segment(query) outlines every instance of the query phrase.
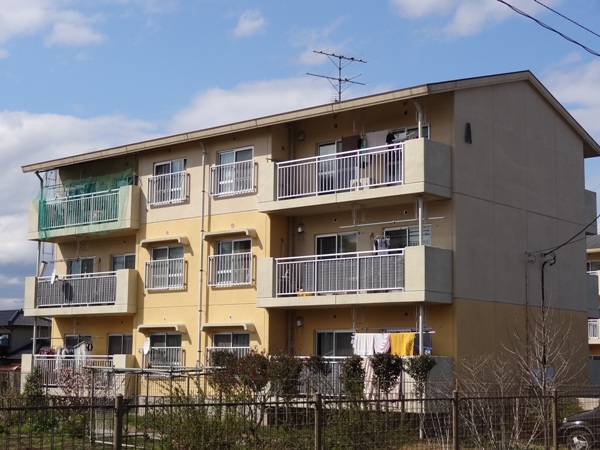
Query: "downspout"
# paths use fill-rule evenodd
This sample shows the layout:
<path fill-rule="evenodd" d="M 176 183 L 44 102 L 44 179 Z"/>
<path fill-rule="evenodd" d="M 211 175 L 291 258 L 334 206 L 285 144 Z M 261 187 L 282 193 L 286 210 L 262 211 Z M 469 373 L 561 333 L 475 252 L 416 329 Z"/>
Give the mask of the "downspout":
<path fill-rule="evenodd" d="M 424 200 L 423 196 L 418 196 L 417 200 L 418 222 L 418 245 L 421 246 L 423 245 L 423 218 Z M 419 355 L 424 355 L 424 335 L 423 331 L 424 311 L 424 305 L 421 303 L 419 306 L 419 321 L 418 325 L 419 343 Z M 419 121 L 419 135 L 421 127 Z"/>
<path fill-rule="evenodd" d="M 415 98 L 414 103 L 415 107 L 417 111 L 418 129 L 418 138 L 422 138 L 422 128 L 423 114 L 422 109 L 420 105 L 416 99 Z"/>
<path fill-rule="evenodd" d="M 198 328 L 198 339 L 197 362 L 197 367 L 201 367 L 202 341 L 202 330 L 203 298 L 203 293 L 204 256 L 204 245 L 205 231 L 204 227 L 205 215 L 205 200 L 206 192 L 205 188 L 206 174 L 205 160 L 206 154 L 206 150 L 204 144 L 200 141 L 199 143 L 201 147 L 202 151 L 201 168 L 202 166 L 201 191 L 201 222 L 199 262 L 199 279 L 198 310 L 197 324 Z"/>
<path fill-rule="evenodd" d="M 36 263 L 37 261 L 36 270 L 36 286 L 37 284 L 37 277 L 43 275 L 39 271 L 41 264 L 41 251 L 42 243 L 38 238 L 37 245 L 37 254 Z M 35 355 L 37 346 L 37 316 L 34 319 L 33 333 L 32 346 L 32 354 Z M 38 171 L 35 171 L 35 175 L 37 176 L 40 181 L 40 205 L 41 203 L 41 197 L 43 193 L 44 182 Z M 38 205 L 38 219 L 39 217 L 39 209 L 40 209 Z M 38 230 L 39 228 L 39 218 L 38 220 Z"/>

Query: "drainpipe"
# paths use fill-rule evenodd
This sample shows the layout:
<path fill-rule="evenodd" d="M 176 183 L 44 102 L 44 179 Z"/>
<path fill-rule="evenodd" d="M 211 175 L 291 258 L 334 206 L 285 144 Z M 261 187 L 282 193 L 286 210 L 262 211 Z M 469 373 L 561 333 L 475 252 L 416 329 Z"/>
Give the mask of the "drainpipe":
<path fill-rule="evenodd" d="M 198 315 L 197 319 L 198 333 L 197 367 L 201 367 L 202 339 L 202 332 L 203 296 L 204 252 L 204 245 L 205 231 L 204 227 L 205 213 L 205 198 L 206 192 L 205 188 L 206 174 L 205 160 L 206 154 L 206 150 L 203 143 L 199 141 L 202 151 L 201 165 L 202 169 L 201 188 L 201 224 L 200 241 L 199 264 L 199 274 Z"/>
<path fill-rule="evenodd" d="M 423 218 L 424 200 L 423 196 L 418 196 L 417 200 L 418 222 L 418 232 L 419 240 L 418 242 L 419 246 L 423 246 Z M 424 355 L 424 338 L 423 327 L 424 305 L 420 303 L 419 308 L 419 321 L 418 325 L 419 341 L 419 355 Z M 419 135 L 421 128 L 419 120 Z"/>
<path fill-rule="evenodd" d="M 41 265 L 41 253 L 42 243 L 38 238 L 37 245 L 37 254 L 36 263 L 37 261 L 36 270 L 36 286 L 37 284 L 37 277 L 43 275 L 39 273 L 39 269 Z M 37 346 L 37 317 L 34 317 L 33 337 L 32 344 L 32 354 L 35 355 Z M 43 194 L 43 190 L 44 184 L 43 180 L 38 171 L 35 171 L 35 175 L 37 176 L 40 181 L 40 196 L 44 195 Z M 38 205 L 38 219 L 39 217 L 39 207 Z M 39 221 L 38 223 L 38 229 L 39 227 Z"/>
<path fill-rule="evenodd" d="M 422 109 L 420 105 L 417 100 L 414 100 L 414 104 L 417 111 L 418 125 L 418 138 L 422 138 L 422 126 L 423 114 Z"/>

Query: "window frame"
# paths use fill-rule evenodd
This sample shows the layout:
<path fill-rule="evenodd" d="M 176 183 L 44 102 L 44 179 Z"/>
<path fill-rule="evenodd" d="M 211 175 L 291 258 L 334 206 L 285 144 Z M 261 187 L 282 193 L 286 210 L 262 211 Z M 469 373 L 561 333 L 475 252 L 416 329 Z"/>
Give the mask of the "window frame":
<path fill-rule="evenodd" d="M 107 355 L 111 356 L 114 355 L 123 355 L 133 354 L 133 333 L 109 333 L 107 336 Z M 120 338 L 120 352 L 111 352 L 111 339 L 115 338 Z M 125 342 L 127 338 L 130 342 Z"/>
<path fill-rule="evenodd" d="M 96 257 L 80 257 L 78 258 L 69 258 L 65 259 L 66 267 L 66 271 L 67 275 L 78 276 L 84 276 L 95 273 L 96 263 Z M 79 271 L 73 272 L 74 267 L 73 266 L 75 262 L 80 262 L 79 267 Z M 88 263 L 91 263 L 91 270 L 86 270 L 86 268 L 89 269 Z"/>
<path fill-rule="evenodd" d="M 136 257 L 135 253 L 123 253 L 121 254 L 115 254 L 111 255 L 111 271 L 115 271 L 125 269 L 136 269 L 135 263 L 136 265 Z M 115 258 L 123 258 L 123 267 L 119 269 L 115 269 Z M 132 259 L 133 264 L 128 264 L 128 259 L 130 263 Z"/>
<path fill-rule="evenodd" d="M 352 338 L 354 331 L 349 329 L 343 329 L 339 330 L 315 330 L 314 343 L 314 347 L 315 355 L 321 356 L 325 358 L 340 358 L 353 355 Z M 323 354 L 321 346 L 319 344 L 319 336 L 326 334 L 331 334 L 332 340 L 332 349 L 333 354 Z M 346 339 L 349 338 L 349 346 L 346 350 L 347 354 L 337 354 L 339 350 L 343 350 L 340 347 L 338 350 L 337 339 L 337 335 L 344 335 Z"/>
<path fill-rule="evenodd" d="M 216 164 L 211 169 L 211 188 L 210 195 L 220 197 L 240 195 L 255 192 L 254 162 L 255 158 L 255 151 L 254 146 L 244 146 L 239 148 L 223 150 L 217 153 L 216 158 Z M 224 163 L 223 159 L 226 155 L 233 155 L 233 161 Z M 242 156 L 249 152 L 249 158 Z M 239 158 L 238 159 L 238 155 L 243 155 Z"/>
<path fill-rule="evenodd" d="M 153 173 L 148 180 L 148 205 L 155 206 L 169 205 L 182 203 L 188 201 L 187 170 L 187 158 L 177 158 L 177 159 L 155 162 L 153 166 Z M 173 170 L 173 166 L 180 163 L 181 170 Z M 159 167 L 168 167 L 164 172 L 158 170 Z"/>
<path fill-rule="evenodd" d="M 185 274 L 186 270 L 185 249 L 183 245 L 174 245 L 170 246 L 162 246 L 152 247 L 150 253 L 151 259 L 145 263 L 145 275 L 144 286 L 147 291 L 155 291 L 184 290 L 186 285 Z M 166 258 L 162 257 L 156 258 L 156 252 L 166 250 Z M 181 257 L 171 257 L 171 252 L 181 252 Z M 162 261 L 166 261 L 166 264 L 157 264 Z M 166 265 L 166 267 L 160 267 Z"/>
<path fill-rule="evenodd" d="M 383 229 L 385 238 L 389 237 L 390 232 L 402 231 L 406 231 L 406 245 L 402 247 L 403 246 L 397 246 L 393 247 L 391 237 L 390 242 L 389 251 L 398 250 L 413 246 L 418 246 L 418 225 L 412 225 L 414 226 L 392 227 Z M 423 224 L 423 246 L 431 246 L 432 229 L 431 224 Z"/>
<path fill-rule="evenodd" d="M 252 284 L 253 276 L 253 255 L 252 251 L 253 245 L 252 238 L 240 238 L 216 241 L 214 247 L 214 255 L 209 256 L 209 286 L 218 287 L 226 287 L 247 286 Z M 231 244 L 231 252 L 224 249 L 225 244 Z M 236 251 L 236 244 L 245 245 Z"/>

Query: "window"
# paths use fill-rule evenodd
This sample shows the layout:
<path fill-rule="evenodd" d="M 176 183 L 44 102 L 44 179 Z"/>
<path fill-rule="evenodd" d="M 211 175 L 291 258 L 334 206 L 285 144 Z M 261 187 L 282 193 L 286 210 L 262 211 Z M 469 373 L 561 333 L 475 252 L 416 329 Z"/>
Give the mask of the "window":
<path fill-rule="evenodd" d="M 83 342 L 87 342 L 91 343 L 92 339 L 91 335 L 70 334 L 66 334 L 64 339 L 64 343 L 65 347 L 74 347 L 78 344 L 82 343 Z"/>
<path fill-rule="evenodd" d="M 344 160 L 338 161 L 336 154 L 342 152 L 342 141 L 334 141 L 318 144 L 317 153 L 319 157 L 317 165 L 319 186 L 318 191 L 322 193 L 333 192 L 340 189 L 348 188 L 350 184 L 350 174 L 347 168 L 340 162 Z"/>
<path fill-rule="evenodd" d="M 185 170 L 186 162 L 185 158 L 171 161 L 158 163 L 154 165 L 154 175 L 149 178 L 148 195 L 148 204 L 156 206 L 161 205 L 179 203 L 183 202 L 187 200 L 187 174 Z"/>
<path fill-rule="evenodd" d="M 76 275 L 92 273 L 94 272 L 94 258 L 79 258 L 75 259 L 70 259 L 66 261 L 67 267 L 67 274 L 72 275 Z"/>
<path fill-rule="evenodd" d="M 316 236 L 316 255 L 327 255 L 344 253 L 355 252 L 357 251 L 357 233 L 353 232 L 349 233 L 343 233 L 326 235 Z"/>
<path fill-rule="evenodd" d="M 119 255 L 112 255 L 112 270 L 115 271 L 123 269 L 135 269 L 135 254 L 123 254 Z"/>
<path fill-rule="evenodd" d="M 218 195 L 222 196 L 240 194 L 246 193 L 254 191 L 254 174 L 253 147 L 220 152 L 217 156 L 217 165 L 211 168 L 211 195 Z"/>
<path fill-rule="evenodd" d="M 419 226 L 409 226 L 411 227 L 406 227 L 384 230 L 384 236 L 389 239 L 389 249 L 402 249 L 406 247 L 419 245 Z M 423 233 L 422 240 L 424 245 L 431 246 L 431 225 L 423 225 Z"/>
<path fill-rule="evenodd" d="M 237 286 L 248 285 L 252 283 L 252 252 L 251 254 L 252 243 L 251 239 L 241 239 L 239 240 L 230 240 L 217 242 L 214 256 L 209 257 L 210 277 L 210 285 L 215 286 Z"/>
<path fill-rule="evenodd" d="M 107 355 L 124 354 L 132 354 L 132 334 L 108 334 L 108 342 Z"/>
<path fill-rule="evenodd" d="M 317 355 L 325 357 L 339 357 L 350 356 L 353 354 L 352 339 L 353 332 L 349 331 L 316 331 L 316 347 L 315 351 Z"/>
<path fill-rule="evenodd" d="M 172 246 L 168 247 L 158 247 L 152 249 L 152 260 L 146 263 L 146 277 L 145 284 L 147 290 L 172 290 L 184 288 L 184 251 L 183 246 Z"/>
<path fill-rule="evenodd" d="M 207 348 L 207 355 L 209 359 L 208 365 L 212 365 L 211 356 L 214 352 L 224 351 L 232 353 L 238 357 L 242 357 L 249 353 L 250 349 L 250 336 L 248 332 L 219 332 L 213 334 L 213 347 Z"/>
<path fill-rule="evenodd" d="M 177 333 L 154 333 L 150 335 L 150 349 L 147 358 L 147 363 L 148 367 L 163 368 L 168 368 L 182 365 L 182 354 L 181 343 L 182 341 L 181 334 Z"/>
<path fill-rule="evenodd" d="M 588 261 L 587 264 L 587 269 L 588 273 L 595 273 L 600 271 L 600 261 Z"/>

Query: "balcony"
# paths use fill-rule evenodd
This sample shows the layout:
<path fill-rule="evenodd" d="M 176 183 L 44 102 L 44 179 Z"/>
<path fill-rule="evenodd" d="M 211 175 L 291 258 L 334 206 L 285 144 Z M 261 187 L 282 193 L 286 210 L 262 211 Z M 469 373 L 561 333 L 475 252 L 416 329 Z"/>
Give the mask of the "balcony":
<path fill-rule="evenodd" d="M 401 303 L 452 303 L 452 251 L 426 246 L 415 246 L 381 255 L 374 252 L 347 253 L 335 255 L 316 255 L 286 258 L 264 258 L 258 260 L 257 289 L 257 306 L 268 308 L 309 307 L 321 306 L 394 304 Z"/>
<path fill-rule="evenodd" d="M 30 206 L 28 239 L 33 240 L 41 240 L 57 242 L 63 242 L 77 239 L 83 236 L 111 233 L 115 235 L 128 233 L 139 228 L 140 187 L 128 185 L 112 190 L 75 195 L 61 196 L 60 190 L 55 189 L 55 198 L 49 198 L 33 202 Z"/>
<path fill-rule="evenodd" d="M 590 344 L 600 344 L 599 323 L 599 319 L 588 319 L 588 340 Z"/>
<path fill-rule="evenodd" d="M 186 171 L 180 171 L 166 174 L 151 176 L 148 180 L 148 205 L 153 206 L 159 206 L 182 203 L 188 200 L 188 176 Z"/>
<path fill-rule="evenodd" d="M 220 287 L 230 287 L 251 285 L 252 281 L 252 252 L 242 253 L 209 256 L 209 277 L 208 282 L 209 286 Z"/>
<path fill-rule="evenodd" d="M 136 299 L 137 285 L 137 271 L 130 269 L 126 269 L 113 272 L 93 273 L 61 276 L 55 277 L 26 277 L 25 290 L 25 314 L 29 316 L 56 317 L 87 315 L 113 315 L 122 314 L 131 315 L 136 313 L 137 307 Z"/>
<path fill-rule="evenodd" d="M 259 211 L 290 214 L 298 214 L 303 208 L 311 207 L 311 212 L 320 212 L 328 210 L 331 204 L 348 204 L 368 200 L 370 205 L 375 206 L 389 205 L 390 199 L 399 198 L 406 201 L 416 194 L 428 194 L 433 198 L 451 198 L 451 150 L 448 146 L 426 139 L 415 139 L 401 143 L 342 152 L 332 155 L 319 156 L 275 163 L 264 163 L 260 169 L 261 175 L 259 190 Z"/>
<path fill-rule="evenodd" d="M 210 367 L 214 366 L 213 361 L 213 354 L 220 352 L 226 352 L 231 354 L 238 358 L 241 358 L 245 356 L 250 353 L 250 349 L 247 345 L 243 347 L 206 347 L 206 366 Z"/>
<path fill-rule="evenodd" d="M 254 160 L 211 166 L 210 179 L 210 196 L 224 197 L 251 193 L 255 191 L 255 169 Z"/>

